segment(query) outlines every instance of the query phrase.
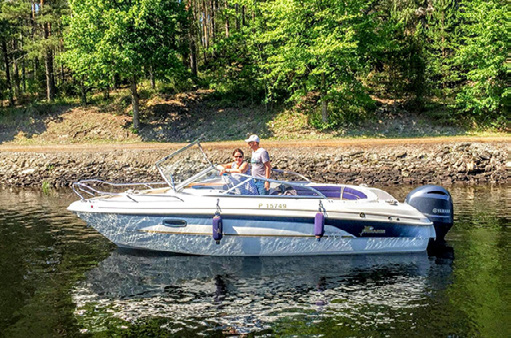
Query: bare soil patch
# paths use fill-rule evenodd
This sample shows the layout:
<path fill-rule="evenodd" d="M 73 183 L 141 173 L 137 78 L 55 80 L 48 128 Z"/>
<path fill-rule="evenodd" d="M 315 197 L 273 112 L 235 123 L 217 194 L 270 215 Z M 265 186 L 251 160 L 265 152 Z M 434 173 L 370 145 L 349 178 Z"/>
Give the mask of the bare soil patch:
<path fill-rule="evenodd" d="M 318 147 L 331 148 L 354 147 L 366 148 L 392 146 L 390 147 L 431 144 L 476 143 L 500 143 L 511 144 L 511 137 L 435 137 L 437 138 L 395 139 L 340 139 L 318 140 L 262 140 L 261 145 L 269 149 L 274 148 L 313 148 Z M 126 150 L 179 149 L 188 143 L 112 143 L 102 144 L 94 143 L 60 144 L 32 145 L 21 145 L 10 143 L 10 144 L 0 144 L 0 151 L 15 152 L 90 152 L 105 151 Z M 206 142 L 202 143 L 203 147 L 208 150 L 215 149 L 233 149 L 239 147 L 243 149 L 247 145 L 241 140 L 237 141 L 215 142 Z"/>

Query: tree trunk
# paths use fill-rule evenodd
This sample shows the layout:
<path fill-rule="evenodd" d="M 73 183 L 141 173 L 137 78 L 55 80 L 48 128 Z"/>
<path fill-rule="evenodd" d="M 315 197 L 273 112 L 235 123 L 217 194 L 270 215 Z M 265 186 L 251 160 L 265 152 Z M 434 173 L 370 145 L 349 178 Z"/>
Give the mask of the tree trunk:
<path fill-rule="evenodd" d="M 14 88 L 14 92 L 16 100 L 17 101 L 19 102 L 20 101 L 21 89 L 21 82 L 19 72 L 18 63 L 15 58 L 13 62 L 13 70 Z"/>
<path fill-rule="evenodd" d="M 328 103 L 326 99 L 326 82 L 325 75 L 326 74 L 322 73 L 322 83 L 321 88 L 322 86 L 321 93 L 321 104 L 322 108 L 321 112 L 322 116 L 322 122 L 326 124 L 327 122 L 328 124 L 328 112 L 327 107 L 328 109 Z"/>
<path fill-rule="evenodd" d="M 193 75 L 196 77 L 198 76 L 197 61 L 197 53 L 196 46 L 193 34 L 190 34 L 189 44 L 190 52 L 190 67 Z"/>
<path fill-rule="evenodd" d="M 52 102 L 55 97 L 55 81 L 54 77 L 53 54 L 50 48 L 46 47 L 47 49 L 45 55 L 45 61 L 44 59 L 45 65 L 46 80 L 47 96 L 47 101 Z M 50 23 L 47 22 L 43 24 L 44 39 L 48 41 L 50 34 Z M 40 10 L 42 11 L 44 6 L 44 0 L 41 0 L 40 5 L 41 6 Z"/>
<path fill-rule="evenodd" d="M 64 84 L 65 80 L 65 75 L 64 64 L 61 60 L 60 65 L 60 76 L 61 84 Z M 64 40 L 60 39 L 60 44 L 59 42 L 60 49 L 60 51 L 62 54 L 65 50 L 63 45 L 63 41 Z"/>
<path fill-rule="evenodd" d="M 62 79 L 62 83 L 66 82 L 65 81 L 65 72 L 64 63 L 61 63 L 61 69 Z"/>
<path fill-rule="evenodd" d="M 10 105 L 14 105 L 14 97 L 13 93 L 11 80 L 10 75 L 10 69 L 8 52 L 7 47 L 7 43 L 4 41 L 2 41 L 2 50 L 4 58 L 5 66 L 6 79 L 9 95 L 9 99 Z"/>
<path fill-rule="evenodd" d="M 138 131 L 140 126 L 139 121 L 139 96 L 137 90 L 137 84 L 136 77 L 133 77 L 131 80 L 132 105 L 133 113 L 133 128 L 137 131 Z"/>
<path fill-rule="evenodd" d="M 32 42 L 35 43 L 35 34 L 36 30 L 35 15 L 35 10 L 36 6 L 34 2 L 32 0 L 31 5 L 31 11 L 32 11 L 30 19 L 31 33 Z M 33 72 L 31 72 L 30 77 L 32 81 L 36 80 L 37 78 L 38 59 L 35 55 L 33 62 Z"/>
<path fill-rule="evenodd" d="M 192 0 L 189 0 L 188 5 L 188 21 L 189 27 L 188 32 L 189 62 L 189 66 L 192 73 L 194 77 L 197 77 L 197 50 L 195 40 L 196 10 L 196 6 L 194 6 Z"/>
<path fill-rule="evenodd" d="M 228 38 L 229 38 L 229 16 L 228 11 L 227 11 L 229 7 L 228 4 L 228 0 L 226 0 L 225 3 L 225 37 Z"/>
<path fill-rule="evenodd" d="M 239 31 L 240 29 L 240 25 L 239 12 L 240 12 L 239 8 L 239 4 L 236 3 L 235 6 L 235 23 L 236 31 Z"/>
<path fill-rule="evenodd" d="M 322 122 L 326 124 L 328 123 L 328 109 L 327 111 L 328 106 L 328 102 L 326 100 L 322 100 Z"/>
<path fill-rule="evenodd" d="M 34 62 L 33 69 L 34 69 L 32 74 L 32 80 L 37 81 L 39 64 L 39 60 L 38 57 L 34 57 Z"/>
<path fill-rule="evenodd" d="M 22 84 L 23 92 L 26 94 L 27 89 L 26 84 L 26 69 L 25 60 L 23 57 L 22 62 Z"/>
<path fill-rule="evenodd" d="M 108 84 L 104 90 L 104 100 L 106 101 L 110 99 L 110 86 L 109 88 Z"/>
<path fill-rule="evenodd" d="M 21 84 L 20 79 L 18 63 L 16 56 L 17 52 L 14 56 L 13 61 L 13 72 L 14 88 L 14 92 L 16 100 L 19 104 L 20 98 Z M 12 50 L 16 52 L 17 50 L 16 40 L 14 38 L 13 43 L 13 48 Z"/>
<path fill-rule="evenodd" d="M 24 55 L 21 61 L 22 77 L 22 86 L 23 92 L 25 95 L 27 90 L 26 85 L 26 70 L 25 57 Z M 23 49 L 23 42 L 20 38 L 20 49 Z M 21 39 L 21 34 L 20 37 Z"/>
<path fill-rule="evenodd" d="M 207 6 L 205 1 L 203 1 L 203 28 L 204 44 L 204 48 L 207 49 L 209 48 L 209 38 L 210 36 L 209 31 L 209 27 L 210 19 L 207 17 L 209 16 L 208 11 L 208 6 Z"/>
<path fill-rule="evenodd" d="M 149 72 L 150 70 L 150 76 L 151 88 L 154 89 L 155 89 L 155 82 L 154 71 L 153 66 L 150 66 Z"/>
<path fill-rule="evenodd" d="M 119 83 L 118 76 L 115 74 L 112 75 L 113 90 L 117 90 L 119 86 Z"/>
<path fill-rule="evenodd" d="M 203 56 L 205 66 L 207 63 L 208 56 L 207 54 L 207 50 L 209 46 L 208 33 L 208 27 L 207 8 L 205 2 L 206 1 L 202 1 L 201 8 L 202 23 L 201 21 L 202 28 L 201 26 L 202 36 Z"/>
<path fill-rule="evenodd" d="M 215 13 L 216 9 L 215 6 L 215 1 L 213 0 L 211 0 L 210 7 L 210 39 L 214 44 L 215 38 L 216 29 L 215 24 Z"/>
<path fill-rule="evenodd" d="M 83 105 L 87 105 L 87 89 L 83 81 L 84 80 L 81 80 L 79 86 L 80 84 L 80 91 L 81 95 L 80 96 L 81 104 Z"/>
<path fill-rule="evenodd" d="M 55 83 L 54 76 L 53 59 L 53 55 L 51 50 L 46 51 L 45 60 L 46 79 L 47 95 L 47 99 L 50 103 L 54 100 L 55 96 Z"/>

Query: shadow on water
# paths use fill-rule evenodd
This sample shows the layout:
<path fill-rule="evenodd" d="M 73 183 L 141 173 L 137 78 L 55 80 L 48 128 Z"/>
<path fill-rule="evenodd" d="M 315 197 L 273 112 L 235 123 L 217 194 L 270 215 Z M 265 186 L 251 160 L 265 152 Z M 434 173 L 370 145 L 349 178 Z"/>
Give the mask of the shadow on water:
<path fill-rule="evenodd" d="M 454 255 L 454 249 L 444 240 L 440 241 L 432 242 L 428 248 L 427 252 L 430 257 L 435 258 L 435 262 L 438 264 L 448 264 L 452 263 L 455 258 Z"/>

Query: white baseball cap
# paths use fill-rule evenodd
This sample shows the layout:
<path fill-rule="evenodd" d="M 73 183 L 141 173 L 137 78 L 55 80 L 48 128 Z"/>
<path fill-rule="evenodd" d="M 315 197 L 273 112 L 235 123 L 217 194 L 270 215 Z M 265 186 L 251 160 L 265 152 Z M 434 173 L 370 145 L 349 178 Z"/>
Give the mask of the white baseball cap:
<path fill-rule="evenodd" d="M 258 136 L 254 134 L 249 137 L 249 138 L 244 141 L 248 143 L 250 142 L 253 142 L 260 143 L 260 140 Z"/>

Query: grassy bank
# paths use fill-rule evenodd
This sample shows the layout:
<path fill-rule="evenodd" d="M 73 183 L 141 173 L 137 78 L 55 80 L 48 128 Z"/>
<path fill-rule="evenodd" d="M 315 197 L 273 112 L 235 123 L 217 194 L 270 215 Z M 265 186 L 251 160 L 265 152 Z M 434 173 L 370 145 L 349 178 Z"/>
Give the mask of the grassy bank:
<path fill-rule="evenodd" d="M 364 121 L 346 121 L 334 129 L 319 129 L 311 126 L 311 120 L 317 113 L 313 104 L 296 107 L 280 107 L 252 104 L 248 102 L 230 102 L 218 98 L 213 91 L 205 90 L 176 94 L 161 94 L 146 87 L 141 89 L 141 129 L 135 132 L 131 127 L 131 100 L 128 90 L 117 90 L 106 99 L 101 95 L 92 96 L 90 104 L 84 106 L 75 101 L 65 101 L 52 104 L 39 103 L 0 110 L 0 140 L 1 144 L 38 145 L 88 143 L 188 142 L 202 136 L 205 140 L 212 141 L 240 140 L 252 133 L 258 133 L 263 139 L 278 140 L 317 140 L 347 138 L 407 138 L 473 136 L 508 137 L 510 132 L 487 128 L 483 128 L 464 122 L 443 121 L 438 114 L 433 111 L 421 114 L 407 110 L 394 102 L 380 102 L 374 114 Z"/>

